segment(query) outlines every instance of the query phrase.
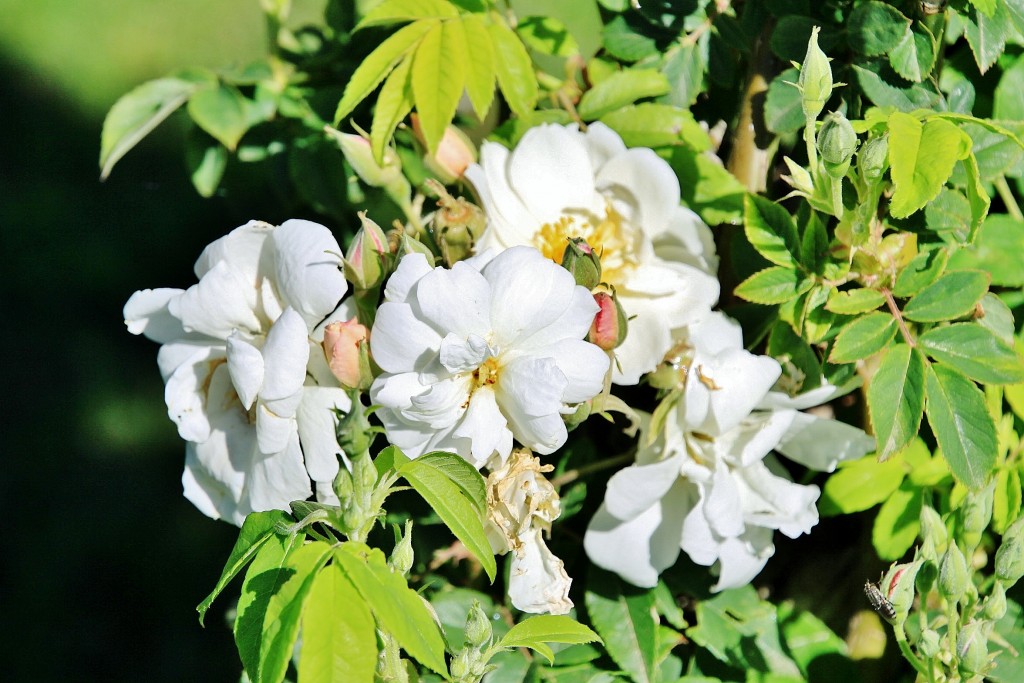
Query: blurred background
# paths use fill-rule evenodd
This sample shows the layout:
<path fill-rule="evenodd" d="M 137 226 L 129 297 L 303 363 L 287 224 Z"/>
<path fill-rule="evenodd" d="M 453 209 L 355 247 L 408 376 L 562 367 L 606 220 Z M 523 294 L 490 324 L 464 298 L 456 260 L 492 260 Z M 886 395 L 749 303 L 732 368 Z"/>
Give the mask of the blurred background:
<path fill-rule="evenodd" d="M 154 342 L 126 333 L 121 308 L 134 290 L 152 287 L 186 287 L 195 281 L 191 266 L 205 244 L 253 217 L 277 223 L 290 216 L 231 209 L 221 198 L 201 199 L 190 185 L 182 154 L 183 121 L 174 116 L 120 162 L 106 182 L 100 184 L 98 162 L 102 120 L 118 97 L 144 81 L 186 66 L 228 67 L 263 55 L 266 38 L 258 0 L 0 0 L 0 73 L 6 74 L 0 97 L 0 242 L 3 313 L 3 467 L 0 476 L 0 501 L 8 516 L 0 547 L 0 638 L 7 652 L 4 681 L 236 681 L 241 670 L 224 616 L 232 600 L 218 601 L 201 629 L 194 607 L 213 586 L 238 530 L 206 518 L 181 496 L 180 478 L 185 450 L 164 410 Z M 296 9 L 316 15 L 323 1 L 295 0 Z"/>

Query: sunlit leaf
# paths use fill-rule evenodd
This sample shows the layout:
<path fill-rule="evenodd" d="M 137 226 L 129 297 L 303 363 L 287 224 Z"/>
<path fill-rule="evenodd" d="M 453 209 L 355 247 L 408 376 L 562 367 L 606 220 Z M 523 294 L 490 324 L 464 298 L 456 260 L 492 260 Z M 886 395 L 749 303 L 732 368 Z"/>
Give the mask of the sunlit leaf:
<path fill-rule="evenodd" d="M 997 444 L 995 426 L 985 404 L 984 396 L 975 384 L 956 371 L 945 366 L 929 364 L 926 369 L 926 415 L 939 446 L 954 476 L 968 487 L 976 489 L 984 486 L 995 463 Z"/>
<path fill-rule="evenodd" d="M 347 683 L 351 681 L 369 681 L 373 679 L 377 660 L 377 641 L 373 616 L 367 604 L 339 567 L 331 566 L 320 572 L 312 585 L 302 616 L 302 640 L 299 661 L 298 683 Z"/>
<path fill-rule="evenodd" d="M 923 356 L 917 349 L 905 344 L 900 344 L 890 348 L 883 357 L 868 390 L 868 406 L 877 441 L 879 459 L 884 460 L 907 445 L 918 432 L 924 408 L 924 367 L 926 362 Z"/>
<path fill-rule="evenodd" d="M 833 363 L 848 363 L 865 358 L 881 351 L 894 339 L 897 332 L 897 323 L 891 314 L 876 311 L 857 319 L 843 327 L 836 340 L 828 359 Z"/>

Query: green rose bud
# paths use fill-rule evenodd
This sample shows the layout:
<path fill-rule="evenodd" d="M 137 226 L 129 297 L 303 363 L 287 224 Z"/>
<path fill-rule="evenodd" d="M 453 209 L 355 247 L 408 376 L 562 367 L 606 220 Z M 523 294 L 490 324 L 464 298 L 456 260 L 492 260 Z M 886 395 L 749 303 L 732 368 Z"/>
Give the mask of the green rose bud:
<path fill-rule="evenodd" d="M 348 392 L 352 402 L 352 409 L 346 413 L 337 412 L 339 417 L 336 429 L 336 437 L 342 451 L 352 459 L 361 454 L 368 454 L 369 448 L 375 436 L 377 429 L 370 424 L 367 410 L 361 403 L 360 394 L 353 390 Z"/>
<path fill-rule="evenodd" d="M 587 420 L 592 411 L 592 403 L 588 400 L 577 405 L 574 411 L 569 414 L 563 414 L 562 418 L 568 430 L 571 431 Z"/>
<path fill-rule="evenodd" d="M 404 536 L 400 537 L 388 559 L 388 566 L 395 572 L 404 576 L 408 574 L 412 567 L 414 560 L 414 552 L 411 543 L 412 520 L 406 520 Z"/>
<path fill-rule="evenodd" d="M 948 536 L 946 527 L 937 511 L 926 505 L 922 507 L 920 515 L 920 536 L 924 542 L 921 553 L 924 558 L 938 562 L 938 553 L 944 551 L 948 540 Z"/>
<path fill-rule="evenodd" d="M 921 654 L 930 659 L 937 657 L 940 651 L 940 637 L 938 633 L 931 629 L 927 629 L 921 635 L 921 639 L 918 646 Z"/>
<path fill-rule="evenodd" d="M 802 95 L 802 108 L 807 120 L 815 120 L 821 112 L 831 96 L 833 88 L 833 78 L 829 60 L 818 44 L 819 27 L 814 27 L 808 43 L 807 51 L 803 63 L 800 67 L 800 74 L 797 85 Z"/>
<path fill-rule="evenodd" d="M 336 476 L 333 482 L 333 489 L 338 498 L 343 508 L 351 501 L 354 490 L 352 477 L 346 466 L 342 463 Z"/>
<path fill-rule="evenodd" d="M 888 140 L 887 135 L 869 140 L 858 152 L 858 167 L 863 177 L 869 181 L 876 181 L 883 175 L 888 165 Z"/>
<path fill-rule="evenodd" d="M 940 565 L 938 583 L 940 594 L 951 602 L 956 603 L 965 595 L 969 578 L 966 561 L 963 554 L 955 542 L 951 542 L 948 547 Z"/>
<path fill-rule="evenodd" d="M 919 594 L 925 595 L 930 591 L 936 580 L 938 575 L 938 571 L 937 560 L 925 560 L 917 573 L 915 580 L 916 589 Z"/>
<path fill-rule="evenodd" d="M 440 183 L 429 179 L 427 186 L 439 194 L 438 204 L 439 208 L 432 218 L 432 231 L 446 265 L 450 266 L 472 255 L 477 241 L 485 230 L 487 221 L 486 216 L 480 208 L 462 197 L 453 198 Z"/>
<path fill-rule="evenodd" d="M 1021 517 L 1010 526 L 1003 535 L 1002 543 L 996 552 L 995 561 L 995 575 L 1006 589 L 1012 586 L 1024 575 L 1024 517 Z"/>
<path fill-rule="evenodd" d="M 589 290 L 593 290 L 600 283 L 602 270 L 600 260 L 589 244 L 582 238 L 570 238 L 563 255 L 561 265 L 572 274 L 577 284 Z"/>
<path fill-rule="evenodd" d="M 465 640 L 467 645 L 478 650 L 489 645 L 492 637 L 492 628 L 490 620 L 480 605 L 478 601 L 474 601 L 473 605 L 468 615 L 465 631 Z"/>
<path fill-rule="evenodd" d="M 452 660 L 450 666 L 450 672 L 451 676 L 454 681 L 464 681 L 470 676 L 473 662 L 470 658 L 470 652 L 469 648 L 463 648 Z"/>
<path fill-rule="evenodd" d="M 996 581 L 993 590 L 984 602 L 983 614 L 985 619 L 994 622 L 999 620 L 1005 615 L 1007 608 L 1005 590 L 1001 582 Z"/>
<path fill-rule="evenodd" d="M 915 578 L 920 568 L 924 564 L 924 560 L 915 560 L 914 562 L 895 565 L 885 574 L 880 587 L 898 615 L 905 617 L 912 605 L 915 594 Z"/>
<path fill-rule="evenodd" d="M 959 510 L 962 532 L 962 537 L 967 548 L 975 548 L 980 542 L 982 534 L 987 527 L 991 519 L 994 493 L 994 481 L 989 486 L 979 491 L 969 491 L 966 496 Z"/>
<path fill-rule="evenodd" d="M 370 141 L 365 136 L 343 133 L 329 126 L 324 128 L 327 134 L 337 142 L 346 160 L 362 181 L 373 187 L 384 187 L 396 181 L 402 177 L 402 166 L 400 158 L 393 148 L 386 147 L 384 151 L 383 164 L 378 164 L 373 154 Z"/>
<path fill-rule="evenodd" d="M 849 168 L 852 157 L 857 148 L 857 136 L 851 124 L 841 112 L 832 112 L 825 119 L 817 134 L 817 148 L 827 173 L 834 179 L 840 179 L 845 176 Z"/>
<path fill-rule="evenodd" d="M 363 225 L 353 238 L 344 260 L 345 277 L 352 283 L 355 289 L 371 289 L 380 285 L 386 277 L 390 260 L 390 253 L 387 237 L 382 229 L 373 221 L 367 218 L 365 212 L 359 212 L 359 217 Z"/>
<path fill-rule="evenodd" d="M 625 313 L 614 292 L 610 295 L 606 292 L 598 292 L 593 296 L 599 308 L 586 339 L 606 351 L 610 351 L 620 345 L 626 338 L 628 323 Z"/>
<path fill-rule="evenodd" d="M 957 635 L 956 652 L 958 659 L 958 670 L 965 679 L 970 677 L 984 674 L 989 668 L 989 663 L 987 647 L 987 635 L 984 630 L 982 621 L 971 621 L 962 628 Z"/>
<path fill-rule="evenodd" d="M 434 254 L 425 244 L 413 237 L 403 232 L 398 240 L 396 250 L 396 256 L 399 260 L 408 254 L 419 253 L 427 257 L 428 264 L 432 266 L 435 264 L 436 258 Z"/>

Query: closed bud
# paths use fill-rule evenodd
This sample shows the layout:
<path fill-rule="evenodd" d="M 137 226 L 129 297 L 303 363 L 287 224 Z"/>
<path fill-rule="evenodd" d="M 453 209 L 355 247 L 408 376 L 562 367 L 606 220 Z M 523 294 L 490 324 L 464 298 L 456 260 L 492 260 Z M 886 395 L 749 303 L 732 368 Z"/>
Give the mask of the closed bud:
<path fill-rule="evenodd" d="M 384 187 L 396 181 L 402 177 L 402 168 L 401 161 L 397 153 L 390 147 L 384 148 L 383 163 L 379 164 L 374 157 L 370 142 L 365 136 L 343 133 L 328 126 L 324 131 L 337 142 L 346 160 L 360 179 L 368 185 L 375 187 Z"/>
<path fill-rule="evenodd" d="M 364 452 L 351 458 L 353 473 L 353 481 L 356 495 L 368 498 L 375 487 L 378 477 L 378 473 L 368 452 Z"/>
<path fill-rule="evenodd" d="M 362 405 L 358 391 L 350 390 L 349 395 L 352 401 L 352 407 L 348 413 L 340 413 L 336 429 L 336 437 L 343 452 L 352 459 L 362 454 L 368 454 L 369 448 L 376 434 L 376 429 L 370 424 L 366 408 Z"/>
<path fill-rule="evenodd" d="M 397 241 L 396 256 L 399 260 L 403 257 L 410 254 L 417 253 L 422 254 L 427 257 L 428 264 L 433 266 L 435 262 L 435 255 L 427 246 L 417 239 L 403 232 Z"/>
<path fill-rule="evenodd" d="M 450 673 L 453 680 L 458 682 L 466 680 L 470 676 L 473 662 L 470 658 L 469 652 L 469 648 L 465 648 L 453 657 L 450 666 Z"/>
<path fill-rule="evenodd" d="M 995 575 L 1006 589 L 1012 586 L 1024 575 L 1024 517 L 1021 517 L 1010 526 L 1004 534 L 1000 546 L 996 551 L 995 562 Z"/>
<path fill-rule="evenodd" d="M 919 570 L 915 579 L 915 584 L 917 592 L 922 595 L 927 595 L 930 591 L 936 580 L 938 575 L 937 557 L 936 560 L 925 560 Z"/>
<path fill-rule="evenodd" d="M 888 165 L 888 137 L 884 136 L 871 139 L 858 151 L 858 166 L 864 178 L 869 181 L 875 181 L 882 177 Z"/>
<path fill-rule="evenodd" d="M 454 198 L 437 181 L 428 181 L 426 185 L 439 194 L 438 204 L 439 208 L 432 218 L 432 231 L 446 265 L 450 266 L 472 255 L 477 241 L 486 228 L 486 217 L 480 208 L 462 197 Z"/>
<path fill-rule="evenodd" d="M 359 323 L 357 317 L 350 320 L 331 323 L 324 328 L 323 348 L 331 371 L 344 388 L 365 391 L 373 381 L 373 375 L 370 366 L 368 348 L 368 340 L 369 330 L 363 325 Z"/>
<path fill-rule="evenodd" d="M 606 351 L 611 351 L 622 343 L 626 338 L 628 323 L 625 313 L 614 292 L 610 295 L 606 292 L 598 292 L 594 294 L 594 298 L 599 307 L 586 339 Z"/>
<path fill-rule="evenodd" d="M 958 660 L 958 670 L 965 679 L 984 674 L 989 669 L 989 663 L 987 647 L 987 637 L 983 627 L 983 623 L 978 621 L 971 621 L 962 627 L 957 636 L 956 645 L 956 652 Z"/>
<path fill-rule="evenodd" d="M 571 431 L 587 420 L 592 411 L 592 405 L 590 401 L 586 401 L 577 405 L 574 411 L 569 414 L 563 414 L 562 418 L 568 430 Z"/>
<path fill-rule="evenodd" d="M 925 561 L 919 558 L 913 562 L 894 565 L 884 576 L 881 587 L 897 614 L 905 617 L 912 606 L 915 594 L 915 579 L 918 572 Z"/>
<path fill-rule="evenodd" d="M 341 504 L 342 508 L 346 507 L 352 498 L 354 490 L 353 482 L 351 474 L 343 462 L 337 474 L 334 479 L 333 484 L 333 489 Z"/>
<path fill-rule="evenodd" d="M 355 289 L 371 289 L 380 285 L 387 274 L 390 253 L 387 237 L 382 229 L 373 221 L 367 218 L 365 212 L 359 212 L 359 217 L 362 223 L 360 230 L 354 236 L 344 260 L 345 277 L 352 283 Z"/>
<path fill-rule="evenodd" d="M 831 96 L 833 88 L 833 78 L 829 60 L 818 44 L 819 27 L 814 27 L 808 43 L 807 51 L 803 63 L 800 67 L 800 74 L 797 85 L 802 95 L 802 107 L 806 119 L 811 120 L 816 119 Z"/>
<path fill-rule="evenodd" d="M 432 154 L 428 151 L 423 158 L 425 166 L 445 184 L 450 184 L 461 178 L 468 166 L 476 161 L 476 149 L 467 136 L 457 127 L 449 125 L 445 130 L 442 138 L 437 146 L 437 150 Z M 419 143 L 426 149 L 427 145 L 421 128 L 419 117 L 412 113 L 411 118 L 414 135 Z"/>
<path fill-rule="evenodd" d="M 404 576 L 408 574 L 412 567 L 414 560 L 414 552 L 411 543 L 412 520 L 406 520 L 404 535 L 400 537 L 393 550 L 391 555 L 388 560 L 388 566 L 395 572 Z"/>
<path fill-rule="evenodd" d="M 845 176 L 849 168 L 852 157 L 857 148 L 857 136 L 851 124 L 841 112 L 832 112 L 825 119 L 817 134 L 817 148 L 827 173 L 834 179 L 839 179 Z"/>
<path fill-rule="evenodd" d="M 923 540 L 922 556 L 929 560 L 938 561 L 938 553 L 944 552 L 948 539 L 947 530 L 938 512 L 926 504 L 922 507 L 919 519 L 921 527 L 920 536 Z"/>
<path fill-rule="evenodd" d="M 988 486 L 981 490 L 967 492 L 959 511 L 963 539 L 966 547 L 973 548 L 977 546 L 981 539 L 982 534 L 987 527 L 991 519 L 994 493 L 994 481 Z"/>
<path fill-rule="evenodd" d="M 927 629 L 922 632 L 920 641 L 918 647 L 922 655 L 929 659 L 933 659 L 939 654 L 941 647 L 939 634 L 935 630 Z"/>
<path fill-rule="evenodd" d="M 999 620 L 1005 615 L 1007 608 L 1007 604 L 1005 590 L 1001 582 L 996 581 L 991 593 L 985 600 L 984 604 L 983 613 L 984 618 L 990 621 L 995 622 Z"/>
<path fill-rule="evenodd" d="M 957 603 L 966 592 L 969 579 L 966 561 L 963 554 L 955 542 L 950 542 L 940 564 L 938 582 L 940 594 L 952 603 Z"/>
<path fill-rule="evenodd" d="M 489 645 L 492 637 L 492 626 L 489 618 L 480 605 L 478 601 L 474 601 L 473 605 L 468 615 L 465 631 L 465 641 L 468 646 L 479 650 Z"/>
<path fill-rule="evenodd" d="M 589 244 L 582 238 L 570 238 L 563 254 L 561 265 L 572 274 L 577 284 L 589 290 L 593 290 L 600 283 L 602 271 L 600 259 Z"/>

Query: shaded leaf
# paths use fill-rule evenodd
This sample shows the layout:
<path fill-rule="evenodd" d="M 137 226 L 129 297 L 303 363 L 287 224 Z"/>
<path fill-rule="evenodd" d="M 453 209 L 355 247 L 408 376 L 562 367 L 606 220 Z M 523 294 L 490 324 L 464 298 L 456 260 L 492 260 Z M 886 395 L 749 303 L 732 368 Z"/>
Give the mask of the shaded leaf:
<path fill-rule="evenodd" d="M 610 656 L 636 683 L 652 683 L 657 680 L 657 623 L 654 597 L 650 591 L 642 591 L 625 585 L 616 577 L 606 572 L 592 570 L 585 600 L 590 621 L 600 635 Z"/>
<path fill-rule="evenodd" d="M 744 225 L 747 238 L 759 253 L 775 264 L 788 268 L 795 268 L 800 250 L 800 242 L 795 224 L 791 216 L 784 208 L 768 199 L 754 195 L 748 195 L 744 202 Z"/>
<path fill-rule="evenodd" d="M 588 120 L 599 118 L 603 115 L 632 103 L 639 99 L 658 96 L 667 93 L 669 88 L 668 82 L 664 75 L 653 69 L 629 69 L 614 73 L 583 94 L 577 109 L 580 116 Z"/>
<path fill-rule="evenodd" d="M 215 87 L 202 89 L 194 93 L 188 103 L 188 112 L 197 125 L 227 148 L 233 151 L 249 126 L 246 98 L 234 87 L 222 84 Z"/>
<path fill-rule="evenodd" d="M 894 7 L 886 3 L 875 0 L 870 0 L 856 6 L 850 14 L 846 24 L 848 42 L 853 50 L 868 56 L 876 56 L 885 54 L 896 48 L 905 35 L 909 32 L 911 21 Z"/>
<path fill-rule="evenodd" d="M 926 415 L 937 442 L 954 476 L 969 488 L 978 489 L 986 484 L 988 476 L 995 464 L 997 445 L 995 426 L 985 404 L 984 396 L 975 384 L 956 371 L 945 366 L 929 364 L 926 370 Z"/>
<path fill-rule="evenodd" d="M 873 70 L 853 64 L 852 68 L 857 77 L 858 84 L 866 96 L 876 105 L 880 107 L 892 107 L 902 112 L 909 112 L 919 109 L 945 109 L 941 95 L 934 90 L 926 87 L 922 84 L 914 84 L 909 87 L 900 87 L 889 82 Z"/>
<path fill-rule="evenodd" d="M 991 17 L 979 12 L 975 12 L 964 18 L 964 35 L 971 49 L 980 72 L 983 75 L 995 62 L 1003 52 L 1008 36 L 1012 34 L 1012 24 L 1004 2 L 999 2 Z"/>
<path fill-rule="evenodd" d="M 956 251 L 950 258 L 950 267 L 966 269 L 975 268 L 984 270 L 992 276 L 992 285 L 1008 287 L 1024 287 L 1024 270 L 1021 266 L 1020 256 L 1024 253 L 1024 232 L 1019 221 L 1008 215 L 997 214 L 987 217 L 977 239 L 973 245 Z"/>
<path fill-rule="evenodd" d="M 770 84 L 766 96 L 764 108 L 765 124 L 768 130 L 779 135 L 797 132 L 805 125 L 805 120 L 802 105 L 802 96 L 798 89 L 793 85 L 799 79 L 799 71 L 790 67 L 774 78 Z"/>
<path fill-rule="evenodd" d="M 917 22 L 909 29 L 905 33 L 898 44 L 889 52 L 888 56 L 890 64 L 896 72 L 905 78 L 915 83 L 920 82 L 930 75 L 936 60 L 936 49 L 933 37 L 921 23 Z"/>
<path fill-rule="evenodd" d="M 892 561 L 901 558 L 914 543 L 920 530 L 921 490 L 911 484 L 909 480 L 903 482 L 897 490 L 891 493 L 887 500 L 883 503 L 874 521 L 872 532 L 872 541 L 879 558 L 886 561 Z"/>

